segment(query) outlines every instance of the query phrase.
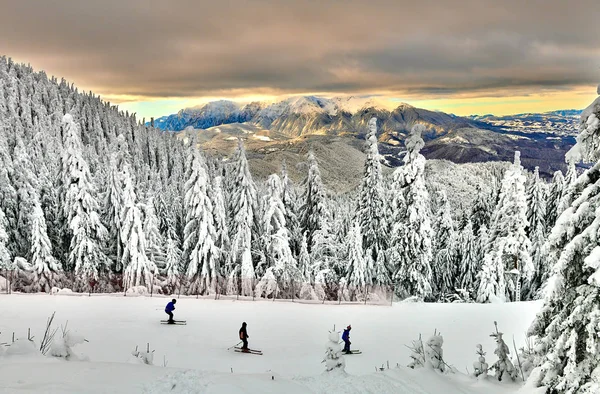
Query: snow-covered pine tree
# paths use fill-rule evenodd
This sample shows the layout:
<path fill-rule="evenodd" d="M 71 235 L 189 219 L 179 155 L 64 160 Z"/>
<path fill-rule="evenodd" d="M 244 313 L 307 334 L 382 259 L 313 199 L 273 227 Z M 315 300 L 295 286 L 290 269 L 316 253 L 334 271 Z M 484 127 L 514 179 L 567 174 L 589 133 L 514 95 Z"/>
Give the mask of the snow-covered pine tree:
<path fill-rule="evenodd" d="M 453 294 L 455 291 L 456 280 L 459 273 L 457 269 L 454 253 L 456 248 L 456 235 L 453 220 L 450 211 L 450 206 L 445 191 L 441 190 L 438 192 L 439 200 L 439 209 L 436 215 L 434 227 L 435 228 L 434 257 L 432 265 L 433 287 L 437 297 L 449 294 Z"/>
<path fill-rule="evenodd" d="M 528 236 L 531 241 L 531 246 L 530 253 L 534 269 L 534 273 L 531 282 L 526 284 L 523 289 L 522 294 L 525 299 L 534 299 L 542 285 L 542 281 L 546 276 L 548 269 L 543 253 L 543 248 L 546 238 L 546 207 L 547 191 L 545 183 L 540 179 L 538 167 L 536 167 L 527 192 L 528 196 Z"/>
<path fill-rule="evenodd" d="M 472 223 L 469 218 L 464 227 L 460 233 L 455 247 L 457 251 L 455 258 L 459 267 L 457 282 L 458 286 L 468 292 L 473 298 L 476 294 L 477 275 L 480 270 L 481 265 L 481 261 L 478 257 L 478 248 L 477 241 L 474 236 Z M 485 230 L 485 225 L 481 229 Z"/>
<path fill-rule="evenodd" d="M 290 248 L 289 235 L 285 220 L 285 207 L 282 200 L 283 189 L 280 179 L 276 174 L 271 174 L 267 181 L 267 193 L 263 200 L 264 213 L 262 224 L 264 235 L 265 254 L 268 268 L 262 280 L 257 286 L 257 294 L 265 293 L 265 297 L 270 295 L 262 290 L 266 289 L 265 283 L 273 279 L 278 282 L 279 289 L 294 293 L 298 290 L 293 287 L 300 281 L 301 275 L 297 267 L 297 263 Z"/>
<path fill-rule="evenodd" d="M 527 221 L 528 219 L 527 235 L 531 238 L 534 233 L 539 230 L 543 235 L 546 231 L 546 208 L 547 192 L 545 183 L 539 178 L 539 169 L 536 165 L 532 179 L 527 190 Z"/>
<path fill-rule="evenodd" d="M 136 195 L 134 189 L 134 183 L 129 164 L 126 164 L 123 172 L 123 185 L 124 187 L 121 198 L 123 210 L 121 214 L 121 241 L 123 246 L 122 265 L 124 267 L 123 286 L 127 289 L 139 286 L 144 286 L 149 289 L 154 285 L 154 278 L 157 268 L 155 264 L 148 259 L 146 249 L 146 238 L 143 227 L 143 219 L 141 210 L 136 201 Z"/>
<path fill-rule="evenodd" d="M 304 193 L 303 198 L 304 202 L 300 212 L 300 224 L 302 231 L 306 236 L 309 250 L 312 253 L 315 243 L 315 233 L 323 229 L 324 225 L 329 219 L 329 212 L 327 206 L 325 193 L 321 178 L 319 167 L 313 151 L 310 150 L 307 157 L 308 167 L 308 173 L 303 183 L 304 189 Z"/>
<path fill-rule="evenodd" d="M 563 193 L 565 180 L 563 175 L 561 171 L 556 171 L 553 176 L 552 182 L 551 182 L 548 195 L 546 211 L 546 227 L 549 232 L 554 226 L 559 215 L 559 210 L 560 200 Z"/>
<path fill-rule="evenodd" d="M 300 252 L 301 242 L 303 235 L 301 232 L 298 215 L 298 197 L 295 186 L 289 177 L 285 160 L 282 163 L 281 175 L 282 191 L 282 199 L 285 209 L 285 214 L 286 226 L 290 233 L 290 247 L 294 255 L 298 256 Z"/>
<path fill-rule="evenodd" d="M 571 156 L 567 155 L 567 166 L 568 168 L 564 180 L 563 188 L 560 200 L 558 204 L 557 216 L 563 213 L 571 204 L 576 197 L 575 192 L 574 183 L 575 185 L 578 176 L 576 168 L 575 161 Z"/>
<path fill-rule="evenodd" d="M 109 254 L 113 255 L 112 258 L 115 263 L 113 269 L 118 272 L 122 271 L 121 260 L 122 255 L 121 230 L 122 221 L 120 216 L 123 210 L 123 205 L 121 200 L 123 187 L 123 174 L 124 168 L 127 162 L 127 144 L 124 136 L 120 133 L 114 143 L 109 161 L 109 165 L 104 193 L 103 212 L 104 222 L 109 230 L 107 238 Z"/>
<path fill-rule="evenodd" d="M 496 331 L 490 335 L 495 338 L 497 345 L 496 349 L 494 353 L 499 359 L 490 367 L 495 370 L 495 374 L 496 378 L 500 381 L 506 376 L 513 380 L 517 379 L 518 373 L 511 361 L 509 357 L 510 351 L 503 339 L 503 333 Z"/>
<path fill-rule="evenodd" d="M 185 203 L 186 223 L 184 233 L 184 241 L 183 245 L 184 255 L 188 260 L 187 277 L 191 284 L 190 292 L 203 293 L 212 293 L 216 292 L 216 286 L 220 269 L 219 264 L 219 251 L 215 243 L 217 236 L 214 224 L 213 207 L 212 202 L 209 197 L 209 186 L 205 163 L 201 154 L 193 144 L 189 149 L 188 156 L 188 171 L 189 177 L 185 185 Z"/>
<path fill-rule="evenodd" d="M 60 284 L 60 274 L 61 268 L 59 262 L 56 261 L 52 254 L 52 247 L 48 236 L 46 223 L 41 206 L 37 203 L 33 208 L 33 212 L 30 213 L 31 233 L 31 250 L 29 256 L 29 260 L 33 270 L 33 278 L 31 288 L 32 292 L 49 292 L 52 287 Z"/>
<path fill-rule="evenodd" d="M 394 201 L 394 208 L 401 207 L 394 214 L 390 243 L 390 260 L 396 262 L 397 266 L 394 273 L 397 294 L 402 297 L 415 296 L 428 299 L 432 294 L 431 284 L 432 278 L 431 268 L 433 231 L 431 225 L 429 208 L 430 202 L 424 179 L 425 158 L 419 153 L 424 144 L 421 134 L 425 127 L 419 124 L 413 127 L 405 143 L 407 150 L 404 159 L 404 166 L 394 171 L 394 180 L 393 189 L 395 194 Z"/>
<path fill-rule="evenodd" d="M 181 285 L 180 280 L 181 265 L 182 253 L 178 245 L 177 241 L 167 235 L 165 250 L 165 267 L 164 272 L 166 279 L 166 285 L 170 288 L 172 293 Z"/>
<path fill-rule="evenodd" d="M 506 292 L 506 287 L 504 263 L 499 254 L 486 253 L 481 270 L 477 276 L 478 287 L 476 301 L 482 303 L 493 302 L 497 300 L 505 300 Z M 503 246 L 502 240 L 497 246 Z"/>
<path fill-rule="evenodd" d="M 369 130 L 366 136 L 365 151 L 366 156 L 364 166 L 363 177 L 358 204 L 357 217 L 360 223 L 360 229 L 363 239 L 362 244 L 371 267 L 376 264 L 381 264 L 386 261 L 378 256 L 385 251 L 387 247 L 386 242 L 388 236 L 387 231 L 387 225 L 385 215 L 386 211 L 384 202 L 380 156 L 378 148 L 376 118 L 371 118 L 368 124 Z M 369 281 L 375 280 L 375 285 L 386 285 L 389 283 L 379 283 L 380 279 L 386 279 L 373 275 L 377 272 L 383 272 L 388 267 L 378 267 L 371 270 L 370 274 L 375 276 L 369 279 Z"/>
<path fill-rule="evenodd" d="M 212 191 L 211 198 L 213 206 L 213 211 L 214 223 L 216 235 L 215 244 L 219 251 L 219 261 L 218 263 L 219 269 L 217 282 L 224 274 L 223 269 L 230 264 L 230 250 L 231 244 L 229 235 L 229 231 L 227 219 L 227 213 L 225 199 L 225 194 L 223 188 L 223 176 L 216 176 L 212 181 Z M 217 283 L 217 287 L 219 287 L 219 283 Z"/>
<path fill-rule="evenodd" d="M 489 366 L 485 358 L 486 353 L 483 350 L 481 344 L 476 344 L 476 354 L 478 355 L 478 359 L 473 364 L 474 371 L 473 375 L 477 378 L 483 379 L 487 378 Z"/>
<path fill-rule="evenodd" d="M 480 185 L 476 185 L 476 196 L 472 208 L 470 217 L 473 224 L 473 232 L 475 236 L 479 236 L 479 229 L 484 225 L 489 228 L 492 213 L 493 209 L 490 205 L 490 196 L 484 192 Z"/>
<path fill-rule="evenodd" d="M 361 300 L 367 296 L 367 286 L 372 284 L 373 273 L 371 272 L 364 255 L 364 251 L 362 243 L 363 239 L 361 232 L 361 224 L 358 218 L 351 230 L 346 242 L 347 256 L 347 273 L 346 277 L 350 292 L 353 297 Z"/>
<path fill-rule="evenodd" d="M 31 228 L 30 217 L 34 207 L 41 204 L 38 189 L 38 182 L 27 150 L 21 138 L 17 137 L 17 144 L 14 150 L 14 172 L 13 181 L 17 192 L 15 205 L 16 211 L 14 216 L 16 221 L 12 229 L 12 233 L 8 238 L 13 240 L 14 250 L 12 253 L 16 256 L 26 256 L 31 249 Z"/>
<path fill-rule="evenodd" d="M 153 197 L 149 197 L 143 206 L 144 210 L 144 217 L 143 228 L 146 239 L 146 252 L 148 259 L 158 267 L 162 269 L 165 265 L 164 239 L 159 230 L 159 221 L 156 212 L 155 205 L 155 201 Z"/>
<path fill-rule="evenodd" d="M 301 242 L 300 251 L 298 258 L 298 268 L 302 276 L 303 283 L 313 283 L 314 280 L 313 269 L 310 257 L 308 250 L 306 236 L 304 235 Z"/>
<path fill-rule="evenodd" d="M 231 236 L 231 255 L 233 266 L 229 271 L 229 280 L 228 287 L 229 291 L 237 289 L 237 281 L 241 276 L 241 295 L 251 296 L 253 292 L 255 273 L 252 257 L 252 231 L 255 225 L 255 217 L 257 202 L 256 188 L 251 176 L 242 140 L 240 138 L 234 160 L 232 178 L 232 192 L 230 200 Z"/>
<path fill-rule="evenodd" d="M 600 380 L 597 372 L 600 366 L 600 314 L 597 309 L 600 296 L 600 243 L 598 237 L 600 218 L 597 213 L 600 206 L 600 134 L 600 96 L 581 114 L 580 129 L 576 144 L 567 154 L 569 160 L 576 162 L 582 161 L 596 163 L 578 178 L 573 187 L 576 198 L 569 207 L 561 214 L 548 239 L 548 262 L 553 266 L 552 273 L 545 290 L 544 304 L 530 328 L 529 333 L 534 339 L 534 359 L 538 371 L 530 375 L 530 383 L 537 386 L 545 386 L 548 393 L 594 393 L 600 391 Z"/>
<path fill-rule="evenodd" d="M 345 368 L 345 362 L 344 358 L 340 344 L 340 340 L 339 333 L 334 330 L 329 332 L 328 341 L 326 347 L 325 357 L 323 361 L 325 364 L 327 372 L 338 371 L 344 372 Z"/>
<path fill-rule="evenodd" d="M 520 161 L 520 152 L 516 151 L 514 162 L 506 172 L 503 179 L 498 203 L 492 217 L 490 236 L 490 247 L 485 258 L 484 267 L 489 270 L 494 265 L 503 265 L 502 269 L 498 266 L 489 272 L 495 272 L 498 276 L 503 270 L 507 275 L 509 289 L 512 294 L 511 299 L 520 300 L 522 280 L 530 282 L 535 271 L 530 254 L 531 243 L 525 231 L 528 225 L 527 216 L 527 203 L 525 189 L 525 178 Z M 503 294 L 496 293 L 497 297 L 504 298 Z M 501 290 L 503 286 L 498 286 L 496 290 Z"/>
<path fill-rule="evenodd" d="M 102 247 L 107 231 L 101 222 L 98 212 L 99 208 L 96 198 L 96 193 L 87 164 L 82 155 L 81 142 L 78 126 L 71 115 L 67 114 L 63 118 L 63 129 L 64 147 L 61 172 L 62 190 L 64 198 L 63 207 L 63 212 L 67 227 L 64 232 L 69 235 L 68 248 L 68 265 L 77 274 L 80 283 L 76 286 L 86 290 L 90 279 L 98 280 L 98 272 L 108 267 L 108 260 Z"/>

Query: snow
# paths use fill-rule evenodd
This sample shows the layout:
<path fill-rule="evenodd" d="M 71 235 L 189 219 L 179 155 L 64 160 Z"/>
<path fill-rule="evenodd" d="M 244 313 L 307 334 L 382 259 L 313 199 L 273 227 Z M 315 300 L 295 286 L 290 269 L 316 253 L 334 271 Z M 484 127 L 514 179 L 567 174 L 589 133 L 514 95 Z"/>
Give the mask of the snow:
<path fill-rule="evenodd" d="M 475 345 L 480 344 L 488 351 L 487 362 L 494 363 L 497 358 L 489 353 L 497 346 L 489 335 L 496 319 L 509 339 L 514 335 L 518 347 L 524 343 L 524 333 L 540 306 L 539 302 L 491 304 L 441 304 L 399 303 L 392 306 L 305 304 L 287 302 L 201 299 L 181 297 L 175 319 L 187 319 L 187 326 L 159 325 L 159 320 L 165 317 L 163 309 L 168 297 L 124 297 L 120 295 L 64 296 L 1 294 L 0 299 L 0 342 L 9 342 L 13 331 L 19 337 L 26 335 L 29 327 L 35 343 L 43 336 L 47 317 L 55 310 L 57 326 L 68 320 L 70 330 L 90 341 L 77 345 L 75 350 L 88 356 L 90 361 L 68 361 L 38 355 L 27 339 L 18 341 L 19 347 L 7 347 L 20 354 L 7 356 L 0 353 L 0 377 L 3 393 L 165 393 L 277 393 L 410 393 L 435 394 L 444 392 L 470 394 L 480 393 L 499 394 L 517 391 L 515 383 L 498 383 L 493 380 L 479 381 L 460 373 L 441 375 L 428 370 L 413 370 L 403 367 L 410 362 L 408 344 L 421 333 L 427 339 L 436 329 L 444 335 L 444 361 L 462 372 L 467 366 L 472 369 Z M 320 362 L 324 357 L 323 343 L 334 324 L 338 330 L 349 323 L 353 324 L 352 343 L 364 354 L 345 356 L 346 374 L 324 373 L 324 365 Z M 242 320 L 247 320 L 250 335 L 249 347 L 263 350 L 263 356 L 245 355 L 225 350 L 237 342 L 237 331 Z M 154 366 L 127 363 L 131 358 L 131 350 L 138 346 L 145 352 L 147 345 L 153 350 Z M 390 370 L 375 373 L 374 368 L 390 361 Z"/>

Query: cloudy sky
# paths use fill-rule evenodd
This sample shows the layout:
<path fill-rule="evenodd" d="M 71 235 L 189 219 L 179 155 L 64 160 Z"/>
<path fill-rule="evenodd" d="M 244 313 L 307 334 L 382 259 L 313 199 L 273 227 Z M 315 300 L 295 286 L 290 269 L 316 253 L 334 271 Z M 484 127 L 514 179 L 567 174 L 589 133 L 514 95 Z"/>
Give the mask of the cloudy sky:
<path fill-rule="evenodd" d="M 393 102 L 404 101 L 422 107 L 460 114 L 489 113 L 500 114 L 584 107 L 595 97 L 595 87 L 600 81 L 600 2 L 596 0 L 409 0 L 317 0 L 313 1 L 273 0 L 166 1 L 142 0 L 0 0 L 0 53 L 73 82 L 82 89 L 94 91 L 112 102 L 146 117 L 163 115 L 216 98 L 230 98 L 242 101 L 300 94 L 337 95 L 378 95 Z"/>

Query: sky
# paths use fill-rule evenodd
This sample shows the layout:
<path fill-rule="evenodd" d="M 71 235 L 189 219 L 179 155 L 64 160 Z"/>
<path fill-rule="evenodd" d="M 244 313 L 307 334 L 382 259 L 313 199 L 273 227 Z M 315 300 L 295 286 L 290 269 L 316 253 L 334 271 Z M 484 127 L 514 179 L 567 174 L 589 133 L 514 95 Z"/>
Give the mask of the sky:
<path fill-rule="evenodd" d="M 596 87 L 600 82 L 600 2 L 596 0 L 457 0 L 444 2 L 437 0 L 303 0 L 224 0 L 218 1 L 196 0 L 159 1 L 151 0 L 0 0 L 0 53 L 76 84 L 80 89 L 100 94 L 103 98 L 143 117 L 160 116 L 217 99 L 231 99 L 239 101 L 270 100 L 296 95 L 344 96 L 349 95 L 376 96 L 391 103 L 406 102 L 418 107 L 464 115 L 493 113 L 498 115 L 586 107 L 596 96 Z"/>

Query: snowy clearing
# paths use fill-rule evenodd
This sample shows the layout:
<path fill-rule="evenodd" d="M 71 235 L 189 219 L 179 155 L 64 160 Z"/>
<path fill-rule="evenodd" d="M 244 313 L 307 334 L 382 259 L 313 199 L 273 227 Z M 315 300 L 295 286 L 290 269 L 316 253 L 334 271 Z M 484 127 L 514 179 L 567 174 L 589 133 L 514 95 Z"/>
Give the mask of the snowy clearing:
<path fill-rule="evenodd" d="M 435 304 L 407 303 L 385 306 L 302 304 L 278 301 L 233 301 L 180 298 L 174 318 L 187 320 L 187 325 L 177 326 L 160 325 L 159 320 L 166 318 L 163 310 L 168 298 L 158 297 L 50 295 L 0 295 L 0 342 L 11 342 L 12 332 L 18 338 L 26 338 L 29 327 L 38 347 L 48 318 L 56 310 L 55 326 L 67 322 L 72 333 L 81 335 L 90 341 L 74 347 L 75 353 L 89 357 L 90 362 L 69 362 L 31 354 L 0 356 L 0 393 L 66 393 L 201 392 L 222 393 L 245 392 L 306 392 L 441 393 L 503 393 L 517 391 L 516 383 L 480 382 L 460 374 L 440 375 L 428 370 L 412 370 L 405 367 L 410 361 L 408 345 L 421 334 L 426 338 L 436 329 L 443 334 L 444 359 L 463 373 L 476 361 L 475 345 L 481 342 L 490 364 L 494 362 L 495 342 L 490 336 L 496 320 L 510 345 L 514 334 L 518 346 L 523 343 L 524 333 L 540 306 L 539 302 L 495 304 Z M 352 323 L 351 339 L 353 348 L 362 350 L 363 354 L 346 356 L 346 375 L 323 374 L 324 366 L 321 362 L 327 337 L 334 324 L 338 330 Z M 264 351 L 262 356 L 248 355 L 225 350 L 237 342 L 237 331 L 242 321 L 248 322 L 249 346 Z M 137 347 L 145 350 L 148 342 L 154 353 L 154 366 L 132 364 L 131 351 Z M 375 368 L 389 362 L 391 370 L 375 373 Z M 166 358 L 168 368 L 161 367 Z"/>

